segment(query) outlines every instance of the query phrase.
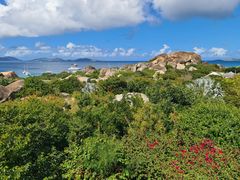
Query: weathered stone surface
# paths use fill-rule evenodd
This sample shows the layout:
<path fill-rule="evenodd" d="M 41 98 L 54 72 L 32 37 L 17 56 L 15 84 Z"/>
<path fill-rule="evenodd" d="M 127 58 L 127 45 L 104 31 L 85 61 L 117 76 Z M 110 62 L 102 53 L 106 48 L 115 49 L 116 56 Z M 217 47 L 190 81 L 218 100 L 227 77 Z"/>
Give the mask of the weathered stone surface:
<path fill-rule="evenodd" d="M 100 70 L 100 77 L 104 78 L 108 78 L 115 75 L 118 71 L 118 69 L 112 68 L 104 68 Z"/>
<path fill-rule="evenodd" d="M 198 69 L 192 66 L 190 68 L 189 66 L 189 71 L 192 71 L 190 72 L 195 71 Z"/>
<path fill-rule="evenodd" d="M 153 76 L 153 77 L 156 81 L 158 79 L 160 75 L 164 75 L 165 74 L 167 70 L 163 71 L 165 70 L 159 70 L 158 72 L 157 70 Z"/>
<path fill-rule="evenodd" d="M 183 70 L 187 67 L 183 64 L 178 63 L 176 66 L 176 69 L 181 70 Z"/>
<path fill-rule="evenodd" d="M 125 94 L 119 94 L 115 96 L 115 100 L 117 101 L 121 101 L 125 98 L 126 99 L 130 99 L 135 97 L 139 97 L 142 98 L 143 102 L 145 103 L 149 102 L 149 99 L 145 94 L 141 93 L 126 93 L 128 94 L 123 95 Z"/>
<path fill-rule="evenodd" d="M 189 64 L 197 64 L 202 62 L 201 57 L 201 56 L 195 53 L 189 52 L 172 52 L 174 53 L 166 54 L 162 54 L 154 58 L 151 62 L 152 63 L 158 64 L 160 62 L 166 62 L 167 64 L 172 63 L 172 64 L 176 64 L 180 63 L 181 64 L 185 64 L 186 66 L 187 62 Z"/>
<path fill-rule="evenodd" d="M 18 77 L 16 73 L 12 71 L 8 71 L 10 72 L 0 72 L 1 75 L 5 78 L 17 78 Z"/>
<path fill-rule="evenodd" d="M 140 72 L 147 68 L 148 68 L 148 63 L 136 63 L 138 64 L 128 65 L 124 66 L 121 70 L 131 70 L 129 71 L 135 72 L 140 71 Z"/>
<path fill-rule="evenodd" d="M 1 103 L 7 100 L 11 95 L 11 94 L 19 91 L 23 88 L 24 84 L 24 81 L 23 80 L 19 80 L 17 81 L 12 83 L 7 86 L 3 87 L 5 86 L 0 86 L 0 103 Z"/>
<path fill-rule="evenodd" d="M 5 87 L 0 85 L 0 103 L 1 103 L 7 100 L 7 99 L 10 95 L 10 91 L 6 88 Z"/>
<path fill-rule="evenodd" d="M 83 93 L 92 93 L 96 91 L 97 89 L 97 87 L 95 83 L 87 83 L 83 89 L 82 90 Z"/>
<path fill-rule="evenodd" d="M 85 83 L 89 82 L 90 80 L 90 78 L 88 77 L 81 76 L 77 76 L 78 81 Z"/>
<path fill-rule="evenodd" d="M 162 71 L 166 71 L 167 70 L 165 64 L 160 63 L 158 64 L 151 64 L 149 65 L 149 69 L 155 70 L 156 71 L 160 71 L 158 70 Z"/>
<path fill-rule="evenodd" d="M 87 75 L 90 74 L 92 74 L 95 70 L 96 72 L 96 68 L 92 66 L 88 66 L 86 67 L 82 70 L 82 71 L 86 73 Z"/>

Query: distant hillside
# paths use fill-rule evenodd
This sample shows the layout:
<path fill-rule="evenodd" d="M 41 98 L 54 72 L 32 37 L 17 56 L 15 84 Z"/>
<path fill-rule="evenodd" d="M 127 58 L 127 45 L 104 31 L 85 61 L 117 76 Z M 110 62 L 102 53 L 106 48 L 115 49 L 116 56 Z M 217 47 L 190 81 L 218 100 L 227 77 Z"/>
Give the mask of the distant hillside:
<path fill-rule="evenodd" d="M 0 57 L 0 62 L 3 61 L 12 61 L 16 62 L 17 61 L 21 61 L 21 60 L 14 57 L 6 56 L 8 57 Z"/>
<path fill-rule="evenodd" d="M 38 59 L 33 59 L 28 61 L 39 62 L 56 62 L 61 61 L 59 62 L 64 61 L 63 59 L 59 58 L 36 58 Z"/>

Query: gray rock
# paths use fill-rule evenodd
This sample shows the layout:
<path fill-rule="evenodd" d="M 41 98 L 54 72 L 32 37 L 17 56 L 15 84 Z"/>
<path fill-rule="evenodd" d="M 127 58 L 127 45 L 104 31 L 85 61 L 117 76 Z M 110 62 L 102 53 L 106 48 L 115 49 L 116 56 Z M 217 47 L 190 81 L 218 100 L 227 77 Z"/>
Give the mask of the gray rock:
<path fill-rule="evenodd" d="M 87 83 L 83 89 L 82 90 L 83 93 L 92 93 L 96 91 L 97 89 L 97 87 L 95 83 Z"/>
<path fill-rule="evenodd" d="M 10 98 L 11 94 L 19 91 L 23 88 L 24 84 L 24 81 L 23 80 L 19 80 L 17 81 L 12 83 L 7 86 L 3 87 L 5 86 L 0 86 L 0 103 L 4 102 L 5 101 L 9 98 Z"/>
<path fill-rule="evenodd" d="M 115 96 L 115 100 L 118 101 L 118 102 L 123 100 L 124 99 L 128 100 L 135 97 L 139 97 L 142 98 L 143 102 L 145 103 L 149 102 L 149 99 L 145 94 L 141 93 L 129 93 L 125 94 L 119 94 Z"/>
<path fill-rule="evenodd" d="M 118 71 L 118 69 L 114 68 L 104 68 L 100 70 L 100 77 L 104 78 L 108 78 L 115 75 Z"/>
<path fill-rule="evenodd" d="M 198 70 L 198 69 L 192 66 L 190 68 L 189 66 L 189 71 L 192 71 L 190 72 L 194 71 Z"/>
<path fill-rule="evenodd" d="M 187 67 L 183 64 L 177 63 L 179 64 L 176 65 L 176 69 L 179 70 L 183 70 Z"/>

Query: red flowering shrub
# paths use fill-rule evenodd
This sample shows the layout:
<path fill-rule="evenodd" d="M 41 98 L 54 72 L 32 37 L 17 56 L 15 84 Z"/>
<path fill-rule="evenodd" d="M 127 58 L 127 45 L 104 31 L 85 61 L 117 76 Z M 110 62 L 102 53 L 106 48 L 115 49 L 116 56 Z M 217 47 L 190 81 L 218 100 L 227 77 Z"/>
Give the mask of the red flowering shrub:
<path fill-rule="evenodd" d="M 182 174 L 187 174 L 197 169 L 203 169 L 208 175 L 218 174 L 219 171 L 220 173 L 222 168 L 226 167 L 227 163 L 227 159 L 225 155 L 221 149 L 215 146 L 213 141 L 208 139 L 205 139 L 200 143 L 196 145 L 191 146 L 190 148 L 180 150 L 180 152 L 176 153 L 176 160 L 172 161 L 171 164 L 177 173 Z"/>

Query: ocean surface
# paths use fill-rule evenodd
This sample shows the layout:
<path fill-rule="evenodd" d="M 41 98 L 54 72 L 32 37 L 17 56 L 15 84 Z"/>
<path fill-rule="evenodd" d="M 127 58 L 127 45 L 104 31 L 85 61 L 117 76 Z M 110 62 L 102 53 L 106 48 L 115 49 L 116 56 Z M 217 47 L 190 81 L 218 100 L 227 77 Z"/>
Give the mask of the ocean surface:
<path fill-rule="evenodd" d="M 32 76 L 36 76 L 40 75 L 45 72 L 58 73 L 65 71 L 68 71 L 68 68 L 70 68 L 72 64 L 77 64 L 78 68 L 82 69 L 87 66 L 92 66 L 98 69 L 99 68 L 121 67 L 128 64 L 132 64 L 139 63 L 136 61 L 95 61 L 97 62 L 91 61 L 87 61 L 79 62 L 81 61 L 76 62 L 66 61 L 53 61 L 49 62 L 37 61 L 36 62 L 32 61 L 16 61 L 18 62 L 10 61 L 6 62 L 0 61 L 0 72 L 8 71 L 12 71 L 16 72 L 19 77 L 24 77 L 23 71 L 26 70 L 30 72 Z"/>
<path fill-rule="evenodd" d="M 37 62 L 31 61 L 16 61 L 18 62 L 10 61 L 0 61 L 0 72 L 8 71 L 12 71 L 16 72 L 18 76 L 23 77 L 24 77 L 24 74 L 22 73 L 24 69 L 28 71 L 34 76 L 41 75 L 41 74 L 46 72 L 59 73 L 63 71 L 68 71 L 68 69 L 73 63 L 78 65 L 78 67 L 82 69 L 83 68 L 90 65 L 99 68 L 100 68 L 121 67 L 128 64 L 132 64 L 139 63 L 136 61 L 97 61 L 95 62 L 91 61 L 87 61 L 79 62 L 81 61 L 76 62 L 66 61 L 54 61 L 50 62 L 36 61 Z M 208 61 L 209 64 L 219 64 L 225 67 L 229 67 L 240 66 L 240 61 L 223 61 L 217 60 L 215 61 Z"/>

